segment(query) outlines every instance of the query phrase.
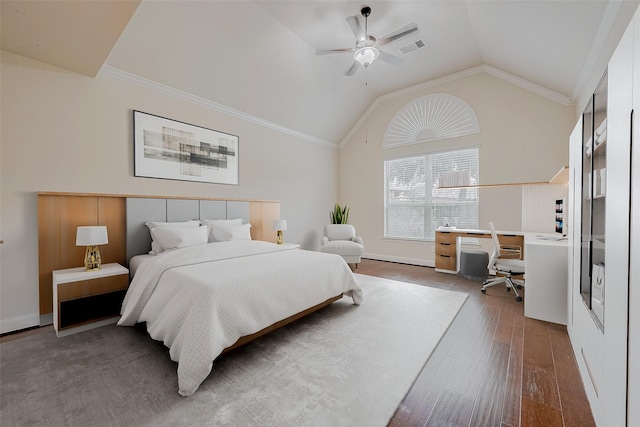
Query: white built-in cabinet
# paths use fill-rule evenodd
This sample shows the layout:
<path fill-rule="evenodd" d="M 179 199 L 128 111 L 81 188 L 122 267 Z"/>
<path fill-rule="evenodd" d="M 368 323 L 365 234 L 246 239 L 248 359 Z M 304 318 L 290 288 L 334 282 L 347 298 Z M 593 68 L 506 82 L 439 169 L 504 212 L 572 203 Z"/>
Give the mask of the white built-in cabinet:
<path fill-rule="evenodd" d="M 631 182 L 631 225 L 629 283 L 629 311 L 628 390 L 628 426 L 640 426 L 640 8 L 633 17 L 633 82 L 632 95 L 633 111 L 632 130 L 633 142 L 631 155 L 632 159 Z"/>
<path fill-rule="evenodd" d="M 640 148 L 640 128 L 637 114 L 640 110 L 640 11 L 637 11 L 608 64 L 608 69 L 570 137 L 570 169 L 569 212 L 571 223 L 569 230 L 569 316 L 567 328 L 596 424 L 600 426 L 640 426 Z M 606 137 L 597 144 L 597 130 L 603 131 L 601 123 L 606 123 Z"/>

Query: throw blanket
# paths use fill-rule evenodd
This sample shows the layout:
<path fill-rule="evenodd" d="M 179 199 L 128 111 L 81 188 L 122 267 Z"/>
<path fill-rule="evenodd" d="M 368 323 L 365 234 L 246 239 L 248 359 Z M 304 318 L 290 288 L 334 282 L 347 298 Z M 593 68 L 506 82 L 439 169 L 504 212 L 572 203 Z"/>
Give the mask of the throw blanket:
<path fill-rule="evenodd" d="M 226 348 L 235 343 L 240 337 L 254 333 L 341 293 L 351 297 L 357 305 L 362 301 L 362 293 L 351 270 L 340 256 L 316 252 L 285 248 L 270 243 L 257 241 L 230 241 L 194 246 L 164 253 L 142 263 L 138 269 L 123 303 L 119 325 L 133 325 L 139 322 L 146 322 L 149 335 L 169 347 L 171 359 L 178 362 L 178 377 L 179 393 L 184 396 L 192 395 L 211 371 L 214 359 Z"/>

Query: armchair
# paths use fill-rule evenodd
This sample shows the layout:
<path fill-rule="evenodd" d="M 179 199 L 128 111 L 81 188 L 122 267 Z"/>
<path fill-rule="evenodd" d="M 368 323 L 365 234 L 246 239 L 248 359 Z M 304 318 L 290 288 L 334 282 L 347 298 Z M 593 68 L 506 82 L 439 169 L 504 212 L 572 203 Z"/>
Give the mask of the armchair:
<path fill-rule="evenodd" d="M 364 252 L 363 239 L 355 234 L 355 228 L 349 224 L 329 224 L 324 227 L 324 235 L 321 240 L 321 252 L 331 253 L 340 255 L 349 264 L 354 264 L 356 270 Z"/>

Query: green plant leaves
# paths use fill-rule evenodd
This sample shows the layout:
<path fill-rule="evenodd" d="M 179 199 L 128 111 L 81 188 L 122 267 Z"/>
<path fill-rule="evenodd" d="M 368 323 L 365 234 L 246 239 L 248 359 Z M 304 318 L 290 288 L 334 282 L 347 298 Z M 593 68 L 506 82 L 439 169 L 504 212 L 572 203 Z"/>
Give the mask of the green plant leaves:
<path fill-rule="evenodd" d="M 342 207 L 336 202 L 334 209 L 330 213 L 331 224 L 344 224 L 348 223 L 349 209 L 346 205 Z"/>

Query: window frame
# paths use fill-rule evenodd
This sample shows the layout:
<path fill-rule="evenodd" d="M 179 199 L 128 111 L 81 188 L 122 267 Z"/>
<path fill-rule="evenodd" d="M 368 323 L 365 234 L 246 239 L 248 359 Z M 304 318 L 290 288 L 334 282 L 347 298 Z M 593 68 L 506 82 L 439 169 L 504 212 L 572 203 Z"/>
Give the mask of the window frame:
<path fill-rule="evenodd" d="M 428 184 L 426 181 L 427 176 L 432 177 L 432 161 L 431 157 L 447 153 L 453 153 L 459 151 L 464 151 L 475 150 L 477 167 L 475 182 L 476 186 L 479 182 L 480 168 L 480 144 L 475 145 L 462 146 L 430 151 L 413 153 L 409 153 L 398 156 L 383 159 L 383 190 L 384 194 L 383 201 L 383 239 L 407 241 L 417 241 L 434 242 L 437 225 L 433 224 L 432 214 L 432 191 L 427 191 Z M 388 162 L 412 158 L 424 158 L 425 179 L 425 187 L 424 202 L 420 205 L 425 210 L 422 214 L 424 219 L 423 224 L 423 237 L 419 237 L 388 235 L 389 215 L 389 206 L 402 206 L 404 205 L 396 203 L 390 205 L 388 199 L 389 195 Z M 476 188 L 475 200 L 476 214 L 476 225 L 469 228 L 477 228 L 479 223 L 480 209 L 480 197 L 478 189 Z M 426 237 L 428 228 L 433 225 L 434 237 Z M 418 206 L 413 202 L 405 205 L 404 206 Z M 430 185 L 433 187 L 433 181 L 430 181 Z M 462 203 L 455 203 L 455 205 L 462 205 Z M 440 203 L 435 206 L 443 206 Z"/>

